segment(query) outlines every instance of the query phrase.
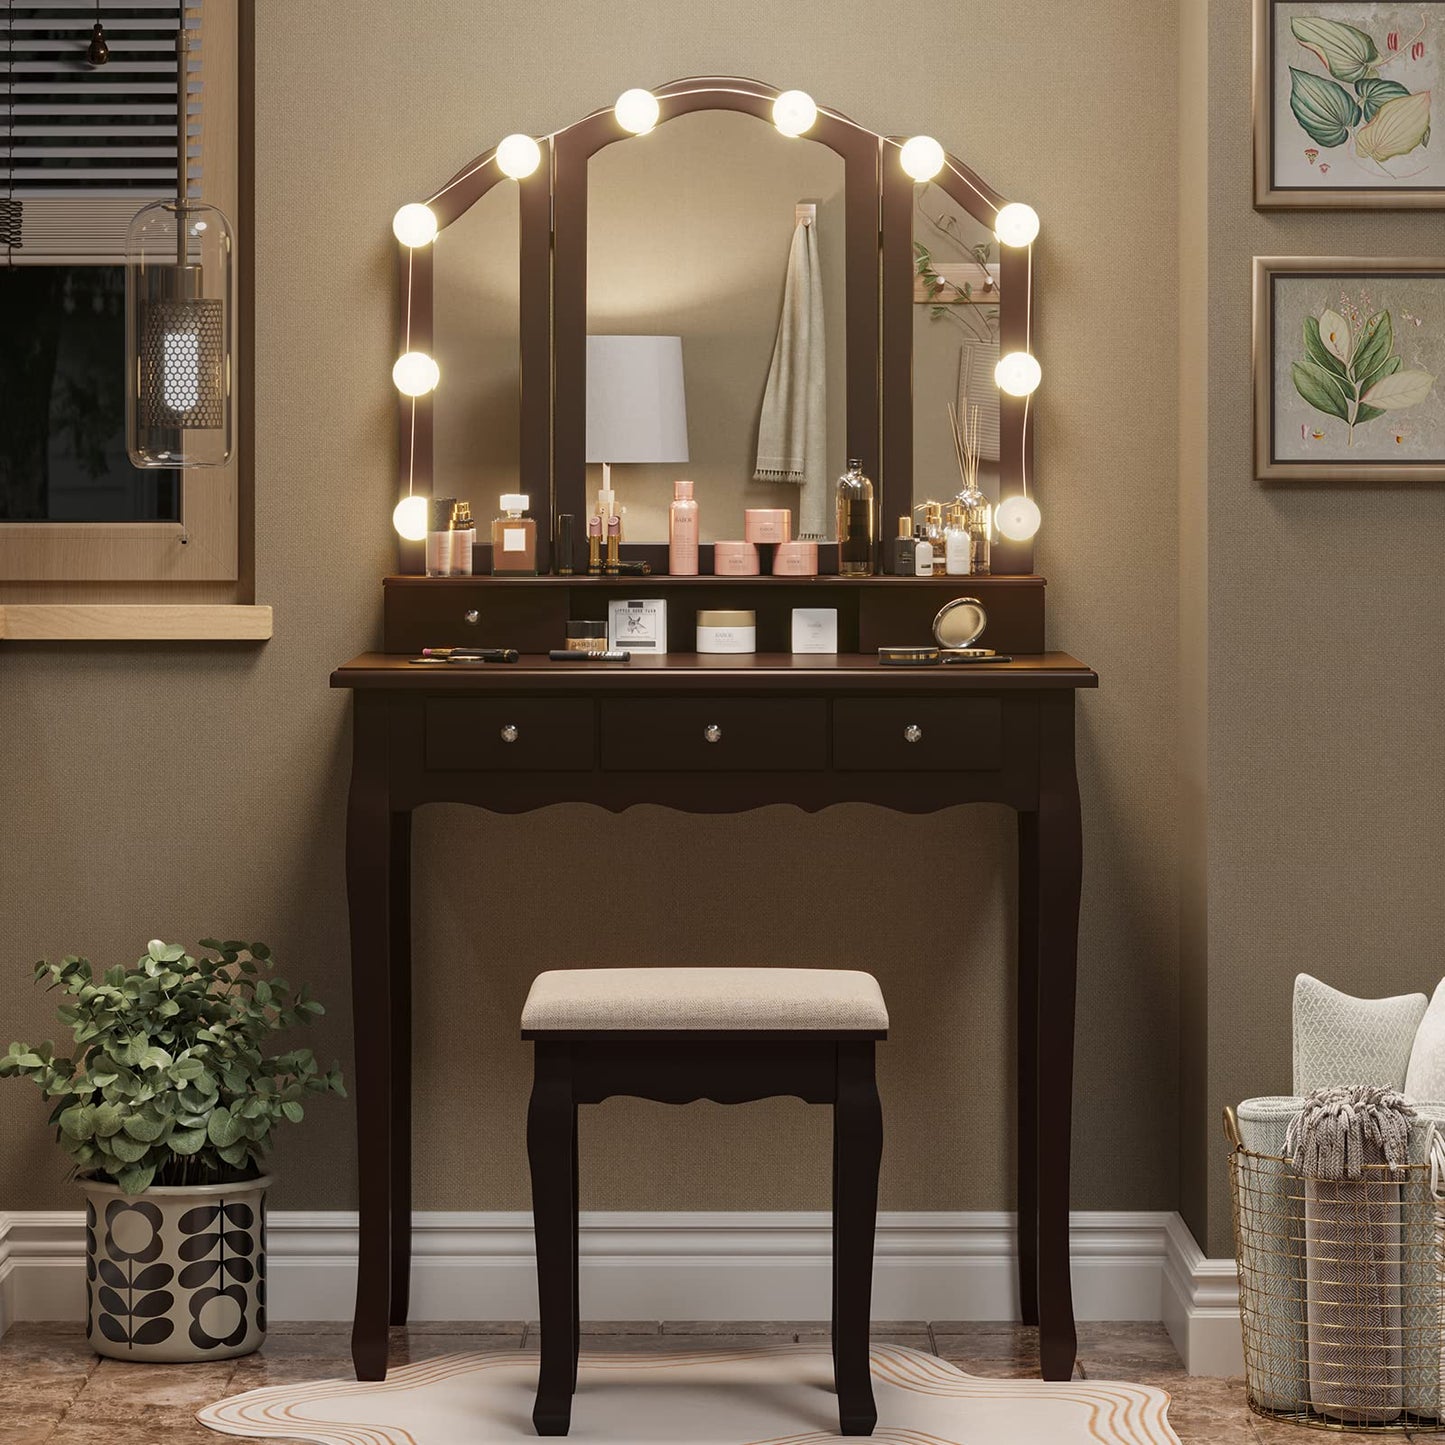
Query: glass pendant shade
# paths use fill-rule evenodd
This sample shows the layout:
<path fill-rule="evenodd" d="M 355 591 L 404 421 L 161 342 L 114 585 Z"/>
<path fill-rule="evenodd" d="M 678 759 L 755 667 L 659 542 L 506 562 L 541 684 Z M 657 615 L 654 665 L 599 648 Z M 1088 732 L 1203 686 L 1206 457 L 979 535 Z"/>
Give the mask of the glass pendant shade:
<path fill-rule="evenodd" d="M 126 278 L 127 450 L 137 468 L 219 467 L 230 461 L 233 445 L 233 235 L 222 212 L 205 204 L 169 200 L 148 205 L 137 213 L 128 229 Z"/>

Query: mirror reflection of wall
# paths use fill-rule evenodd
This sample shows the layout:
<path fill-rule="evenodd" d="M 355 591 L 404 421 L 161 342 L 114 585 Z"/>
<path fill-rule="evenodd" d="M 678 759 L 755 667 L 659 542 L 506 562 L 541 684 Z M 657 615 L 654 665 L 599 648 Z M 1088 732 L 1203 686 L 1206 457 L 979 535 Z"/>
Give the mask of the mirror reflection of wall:
<path fill-rule="evenodd" d="M 996 506 L 999 499 L 998 390 L 992 375 L 998 359 L 998 245 L 990 229 L 970 215 L 931 182 L 915 186 L 913 237 L 915 253 L 913 383 L 915 500 L 950 500 L 962 487 L 946 408 L 952 403 L 961 420 L 967 407 L 978 405 L 981 440 L 980 488 Z M 894 535 L 897 517 L 884 518 L 885 536 Z M 991 296 L 984 283 L 991 276 L 995 289 Z M 972 299 L 962 298 L 965 287 Z"/>
<path fill-rule="evenodd" d="M 490 520 L 498 515 L 500 495 L 519 490 L 519 191 L 513 184 L 495 186 L 437 237 L 434 248 L 434 355 L 442 372 L 434 412 L 434 494 L 469 501 L 481 536 L 489 536 Z M 531 514 L 545 519 L 549 500 L 546 496 L 531 497 Z"/>
<path fill-rule="evenodd" d="M 708 112 L 681 116 L 645 136 L 607 146 L 590 161 L 588 232 L 588 333 L 594 335 L 666 335 L 682 337 L 689 453 L 688 463 L 614 465 L 611 482 L 625 511 L 624 534 L 629 542 L 665 541 L 674 478 L 695 480 L 703 541 L 741 538 L 745 507 L 791 507 L 797 522 L 801 497 L 798 485 L 756 481 L 759 419 L 779 325 L 797 203 L 815 201 L 825 336 L 826 419 L 821 476 L 826 493 L 824 514 L 831 522 L 833 482 L 846 464 L 845 299 L 842 160 L 818 143 L 785 138 L 769 123 L 738 113 Z M 601 468 L 588 466 L 588 496 L 596 497 Z"/>

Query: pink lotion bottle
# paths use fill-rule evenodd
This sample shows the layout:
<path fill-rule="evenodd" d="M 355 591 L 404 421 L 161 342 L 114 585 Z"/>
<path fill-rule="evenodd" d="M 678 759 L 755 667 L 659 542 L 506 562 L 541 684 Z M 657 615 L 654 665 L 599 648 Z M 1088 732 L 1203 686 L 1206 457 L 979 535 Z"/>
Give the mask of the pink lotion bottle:
<path fill-rule="evenodd" d="M 699 572 L 699 504 L 694 498 L 694 483 L 690 480 L 674 480 L 674 497 L 669 510 L 669 574 L 677 576 L 696 576 Z"/>

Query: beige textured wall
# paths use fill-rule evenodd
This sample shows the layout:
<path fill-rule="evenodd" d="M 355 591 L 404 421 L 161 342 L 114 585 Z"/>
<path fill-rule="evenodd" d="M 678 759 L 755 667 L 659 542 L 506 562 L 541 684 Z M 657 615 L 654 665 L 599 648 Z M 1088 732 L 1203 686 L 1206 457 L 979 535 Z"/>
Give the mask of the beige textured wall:
<path fill-rule="evenodd" d="M 1141 126 L 1138 77 L 1173 71 L 1173 17 L 1145 0 L 953 7 L 953 33 L 989 36 L 985 57 L 937 41 L 915 18 L 876 3 L 538 4 L 506 8 L 446 0 L 305 7 L 260 0 L 258 31 L 258 597 L 276 606 L 276 638 L 263 648 L 7 649 L 0 657 L 0 916 L 4 916 L 0 1034 L 43 1034 L 50 1006 L 25 983 L 32 957 L 82 947 L 102 958 L 132 958 L 152 934 L 189 939 L 216 929 L 263 937 L 335 1007 L 315 1041 L 349 1061 L 341 838 L 348 731 L 345 697 L 326 690 L 329 668 L 379 639 L 380 578 L 391 561 L 390 214 L 507 130 L 544 131 L 638 83 L 729 70 L 802 87 L 883 131 L 933 133 L 1042 214 L 1038 474 L 1052 641 L 1098 666 L 1104 687 L 1081 700 L 1079 732 L 1087 839 L 1082 935 L 1075 1202 L 1079 1208 L 1171 1208 L 1176 1195 L 1175 582 L 1175 136 L 1168 115 Z M 876 968 L 896 1019 L 883 1068 L 889 1124 L 885 1207 L 1000 1208 L 1010 1201 L 1012 821 L 984 808 L 908 820 L 859 807 L 808 819 L 787 809 L 704 821 L 646 808 L 621 817 L 568 808 L 512 820 L 442 807 L 418 817 L 420 1206 L 519 1208 L 526 1198 L 521 1122 L 527 1057 L 513 1030 L 528 977 L 558 962 L 773 960 Z M 826 1197 L 825 1119 L 790 1105 L 682 1112 L 613 1103 L 587 1129 L 584 1200 L 592 1207 L 818 1207 Z M 279 1149 L 278 1207 L 342 1207 L 355 1200 L 349 1107 L 320 1105 Z M 0 1207 L 52 1207 L 72 1200 L 37 1103 L 12 1091 L 0 1109 Z"/>
<path fill-rule="evenodd" d="M 1204 1139 L 1209 1195 L 1186 1201 L 1198 1229 L 1207 1206 L 1208 1249 L 1215 1255 L 1230 1253 L 1227 1181 L 1218 1119 L 1224 1103 L 1289 1090 L 1291 981 L 1303 969 L 1358 995 L 1431 990 L 1440 977 L 1445 908 L 1437 863 L 1445 849 L 1445 788 L 1439 767 L 1445 699 L 1445 659 L 1438 642 L 1440 557 L 1445 546 L 1445 494 L 1436 486 L 1265 485 L 1254 481 L 1250 445 L 1250 264 L 1252 255 L 1440 255 L 1439 214 L 1261 214 L 1251 209 L 1249 0 L 1211 0 L 1210 55 L 1208 616 L 1209 638 L 1208 1028 L 1210 1065 Z"/>

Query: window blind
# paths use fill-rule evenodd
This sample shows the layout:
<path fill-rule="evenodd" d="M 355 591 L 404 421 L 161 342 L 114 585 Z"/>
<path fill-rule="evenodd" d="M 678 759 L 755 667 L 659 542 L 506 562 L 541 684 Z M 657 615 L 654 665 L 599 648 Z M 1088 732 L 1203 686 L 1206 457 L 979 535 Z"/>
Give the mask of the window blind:
<path fill-rule="evenodd" d="M 142 204 L 176 194 L 179 140 L 184 129 L 189 193 L 199 193 L 203 109 L 201 0 L 101 0 L 52 0 L 42 4 L 0 0 L 0 265 L 122 261 L 127 224 Z M 182 22 L 190 29 L 192 47 L 184 128 L 178 115 L 175 34 Z M 95 20 L 103 23 L 111 54 L 105 66 L 91 67 L 85 56 Z"/>

